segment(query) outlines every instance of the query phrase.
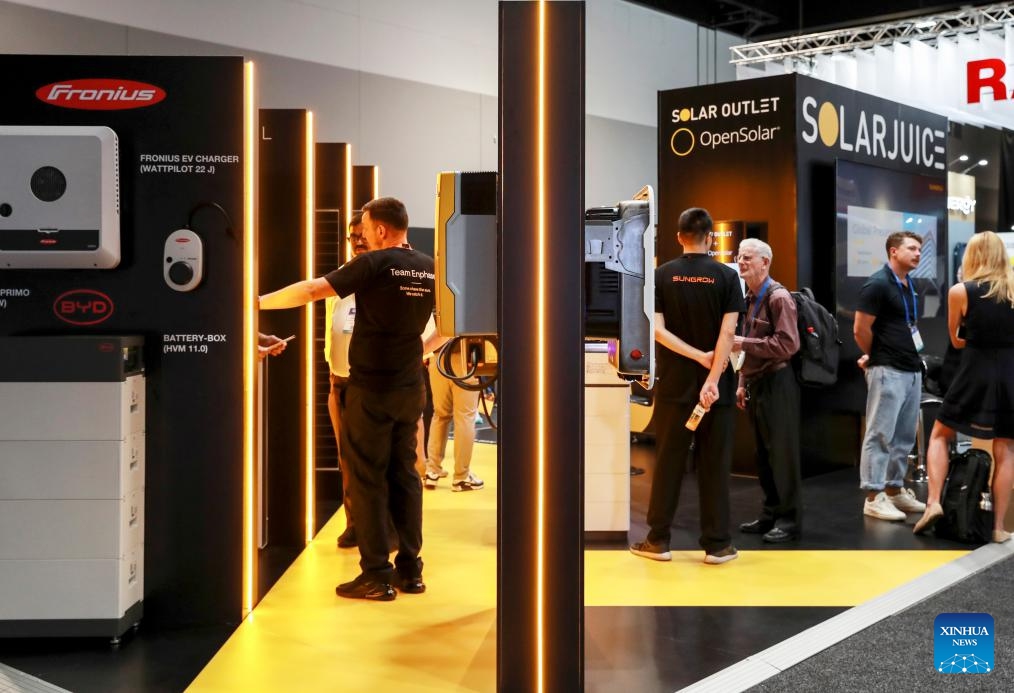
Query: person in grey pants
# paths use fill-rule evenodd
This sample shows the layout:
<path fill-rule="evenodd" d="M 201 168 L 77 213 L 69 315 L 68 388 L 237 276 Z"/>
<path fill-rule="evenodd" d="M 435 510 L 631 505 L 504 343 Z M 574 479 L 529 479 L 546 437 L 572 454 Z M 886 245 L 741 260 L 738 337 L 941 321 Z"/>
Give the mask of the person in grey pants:
<path fill-rule="evenodd" d="M 863 515 L 883 520 L 904 521 L 907 513 L 923 512 L 926 506 L 904 484 L 908 455 L 915 444 L 921 392 L 922 366 L 920 355 L 924 344 L 918 329 L 919 297 L 910 274 L 920 263 L 922 239 L 919 235 L 906 231 L 891 233 L 885 242 L 888 262 L 870 277 L 861 290 L 854 322 L 854 337 L 863 354 L 857 363 L 864 371 L 868 389 L 866 412 L 866 430 L 861 450 L 860 465 L 861 488 L 867 493 Z"/>

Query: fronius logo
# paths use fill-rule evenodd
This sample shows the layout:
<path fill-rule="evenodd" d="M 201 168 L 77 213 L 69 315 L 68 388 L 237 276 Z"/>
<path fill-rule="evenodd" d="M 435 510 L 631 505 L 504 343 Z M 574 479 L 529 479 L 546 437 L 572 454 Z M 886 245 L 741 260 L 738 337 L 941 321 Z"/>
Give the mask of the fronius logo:
<path fill-rule="evenodd" d="M 35 90 L 36 97 L 45 103 L 58 107 L 81 110 L 122 110 L 140 108 L 153 105 L 165 99 L 167 95 L 163 89 L 146 83 L 128 80 L 98 78 L 100 79 L 76 79 L 52 83 Z"/>
<path fill-rule="evenodd" d="M 824 146 L 846 152 L 854 152 L 891 161 L 900 161 L 945 171 L 945 132 L 894 117 L 889 118 L 877 113 L 869 114 L 863 109 L 853 112 L 840 105 L 824 102 L 818 106 L 816 98 L 808 96 L 802 100 L 802 117 L 805 124 L 800 136 L 805 143 L 812 144 L 819 139 Z"/>

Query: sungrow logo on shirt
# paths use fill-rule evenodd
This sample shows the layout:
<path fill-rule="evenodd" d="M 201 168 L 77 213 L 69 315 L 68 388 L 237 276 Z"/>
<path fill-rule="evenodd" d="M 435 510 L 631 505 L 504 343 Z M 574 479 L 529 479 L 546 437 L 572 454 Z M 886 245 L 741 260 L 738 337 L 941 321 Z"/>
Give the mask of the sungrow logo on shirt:
<path fill-rule="evenodd" d="M 715 278 L 703 276 L 694 276 L 674 275 L 672 278 L 672 282 L 679 283 L 715 284 L 716 282 Z"/>

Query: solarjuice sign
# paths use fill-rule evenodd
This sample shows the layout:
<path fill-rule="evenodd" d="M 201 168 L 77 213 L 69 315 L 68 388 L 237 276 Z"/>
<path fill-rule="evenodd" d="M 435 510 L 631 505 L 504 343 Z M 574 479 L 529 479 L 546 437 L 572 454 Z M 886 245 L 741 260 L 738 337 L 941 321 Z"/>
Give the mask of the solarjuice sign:
<path fill-rule="evenodd" d="M 940 170 L 946 170 L 945 149 L 947 132 L 897 116 L 873 112 L 858 106 L 848 108 L 843 104 L 836 104 L 829 100 L 818 103 L 818 99 L 808 95 L 801 100 L 801 114 L 803 126 L 800 132 L 801 139 L 809 145 L 819 141 L 828 148 L 847 153 L 858 153 L 892 162 L 900 162 Z"/>

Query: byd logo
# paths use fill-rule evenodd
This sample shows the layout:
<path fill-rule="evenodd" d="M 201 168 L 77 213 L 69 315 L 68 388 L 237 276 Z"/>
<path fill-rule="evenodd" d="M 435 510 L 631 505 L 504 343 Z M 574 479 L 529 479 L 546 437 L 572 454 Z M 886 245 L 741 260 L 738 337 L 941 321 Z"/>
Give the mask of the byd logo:
<path fill-rule="evenodd" d="M 1003 80 L 1007 67 L 1002 59 L 990 58 L 991 59 L 975 60 L 967 62 L 967 104 L 980 104 L 983 90 L 990 90 L 994 101 L 1001 101 L 1010 98 L 1014 93 L 1008 93 Z"/>
<path fill-rule="evenodd" d="M 89 289 L 74 289 L 66 292 L 57 297 L 53 305 L 53 309 L 57 318 L 72 325 L 81 326 L 95 325 L 105 321 L 113 314 L 114 305 L 110 297 L 100 291 Z"/>
<path fill-rule="evenodd" d="M 128 80 L 99 78 L 97 79 L 76 79 L 52 83 L 36 90 L 36 97 L 47 104 L 64 108 L 84 110 L 120 110 L 140 108 L 153 105 L 165 99 L 167 95 L 164 90 L 156 86 L 141 82 Z"/>

